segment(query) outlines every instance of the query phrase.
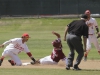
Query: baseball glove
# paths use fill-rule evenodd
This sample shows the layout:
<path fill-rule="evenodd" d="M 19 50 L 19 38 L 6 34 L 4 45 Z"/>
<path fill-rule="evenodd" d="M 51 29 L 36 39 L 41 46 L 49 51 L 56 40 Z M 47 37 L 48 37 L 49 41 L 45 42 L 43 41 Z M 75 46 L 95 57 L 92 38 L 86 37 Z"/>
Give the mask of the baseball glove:
<path fill-rule="evenodd" d="M 33 62 L 29 62 L 33 65 L 36 63 L 32 61 Z"/>
<path fill-rule="evenodd" d="M 30 62 L 32 65 L 41 63 L 38 61 L 40 60 L 36 60 L 34 63 L 34 61 Z"/>

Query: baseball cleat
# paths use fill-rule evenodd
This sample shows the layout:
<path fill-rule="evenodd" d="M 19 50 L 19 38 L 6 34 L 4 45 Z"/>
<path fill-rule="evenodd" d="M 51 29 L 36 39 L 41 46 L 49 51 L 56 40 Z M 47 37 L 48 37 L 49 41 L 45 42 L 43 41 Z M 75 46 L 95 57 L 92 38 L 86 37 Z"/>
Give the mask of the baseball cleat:
<path fill-rule="evenodd" d="M 13 66 L 15 65 L 14 61 L 10 60 L 7 61 Z"/>
<path fill-rule="evenodd" d="M 73 70 L 77 70 L 75 71 L 82 70 L 78 67 L 73 67 Z"/>
<path fill-rule="evenodd" d="M 70 67 L 68 66 L 66 66 L 66 70 L 70 70 Z"/>

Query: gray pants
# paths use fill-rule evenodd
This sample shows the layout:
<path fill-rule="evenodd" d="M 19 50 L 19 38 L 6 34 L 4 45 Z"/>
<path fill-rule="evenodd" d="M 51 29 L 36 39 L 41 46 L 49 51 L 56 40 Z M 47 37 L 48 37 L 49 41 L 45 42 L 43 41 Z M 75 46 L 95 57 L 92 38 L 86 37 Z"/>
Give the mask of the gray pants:
<path fill-rule="evenodd" d="M 76 59 L 76 63 L 75 61 L 74 67 L 78 67 L 78 66 L 80 63 L 84 54 L 82 42 L 82 40 L 80 36 L 78 36 L 71 34 L 67 34 L 66 40 L 67 38 L 67 43 L 70 49 L 70 52 L 68 58 L 68 66 L 72 67 L 73 66 L 73 62 L 75 53 L 75 49 L 78 54 L 78 55 Z"/>

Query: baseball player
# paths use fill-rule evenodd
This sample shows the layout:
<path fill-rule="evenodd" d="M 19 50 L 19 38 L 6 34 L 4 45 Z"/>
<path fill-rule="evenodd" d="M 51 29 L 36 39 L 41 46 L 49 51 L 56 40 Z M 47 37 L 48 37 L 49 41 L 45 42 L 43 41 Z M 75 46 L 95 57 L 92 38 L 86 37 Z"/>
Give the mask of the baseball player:
<path fill-rule="evenodd" d="M 54 47 L 52 52 L 51 55 L 45 57 L 38 60 L 38 63 L 43 64 L 47 64 L 52 65 L 56 64 L 54 65 L 59 64 L 57 63 L 61 60 L 65 61 L 66 65 L 67 63 L 67 59 L 62 50 L 62 46 L 60 36 L 59 34 L 53 31 L 52 33 L 57 36 L 57 39 L 52 42 L 53 47 Z M 31 61 L 31 63 L 32 63 L 32 62 Z M 33 62 L 33 64 L 34 64 L 34 63 Z"/>
<path fill-rule="evenodd" d="M 90 16 L 91 14 L 89 10 L 86 10 L 85 13 L 88 17 L 88 21 L 86 21 L 87 26 L 88 24 L 89 30 L 88 34 L 89 36 L 87 40 L 87 49 L 84 55 L 84 59 L 82 60 L 86 61 L 87 60 L 87 56 L 91 48 L 91 43 L 93 43 L 96 48 L 97 49 L 99 54 L 100 54 L 100 49 L 99 44 L 97 38 L 95 34 L 95 29 L 96 27 L 96 31 L 98 32 L 96 32 L 98 35 L 99 36 L 100 35 L 98 25 L 95 19 L 96 18 L 93 18 Z"/>
<path fill-rule="evenodd" d="M 29 35 L 26 33 L 24 33 L 21 38 L 17 38 L 11 39 L 5 42 L 1 45 L 0 44 L 0 48 L 5 46 L 7 47 L 4 49 L 4 50 L 0 59 L 0 67 L 5 57 L 10 57 L 11 59 L 12 60 L 8 60 L 12 66 L 17 65 L 17 66 L 21 66 L 22 64 L 20 58 L 18 56 L 19 53 L 23 51 L 30 57 L 30 59 L 34 61 L 35 63 L 35 60 L 28 48 L 25 42 L 27 42 L 29 38 Z M 6 46 L 6 45 L 7 45 L 8 46 Z"/>

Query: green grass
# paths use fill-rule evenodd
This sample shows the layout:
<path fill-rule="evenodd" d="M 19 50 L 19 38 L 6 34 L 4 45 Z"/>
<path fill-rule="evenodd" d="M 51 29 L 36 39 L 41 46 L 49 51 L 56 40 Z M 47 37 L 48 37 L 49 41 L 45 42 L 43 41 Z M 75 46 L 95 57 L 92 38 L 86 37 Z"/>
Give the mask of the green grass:
<path fill-rule="evenodd" d="M 56 39 L 56 36 L 55 36 L 50 32 L 55 31 L 61 34 L 62 40 L 64 40 L 63 39 L 65 27 L 68 23 L 72 21 L 72 19 L 1 19 L 0 22 L 0 35 L 1 33 L 0 42 L 2 43 L 7 40 L 12 39 L 10 38 L 20 37 L 21 37 L 21 36 L 24 32 L 28 32 L 29 33 L 31 37 L 27 43 L 29 48 L 32 53 L 33 53 L 34 57 L 39 58 L 43 57 L 50 54 L 52 50 L 52 46 L 51 42 Z M 27 58 L 27 56 L 23 56 L 25 55 L 23 53 L 19 55 L 22 59 Z M 63 48 L 67 49 L 67 47 L 66 42 L 63 41 L 64 44 L 63 46 L 66 46 Z M 66 54 L 69 52 L 66 52 L 68 50 L 63 50 L 67 53 Z M 2 50 L 3 52 L 3 49 L 1 49 L 0 52 L 0 54 Z"/>
<path fill-rule="evenodd" d="M 66 56 L 68 56 L 69 50 L 69 49 L 65 41 L 63 41 L 64 33 L 65 28 L 67 24 L 68 24 L 73 20 L 75 19 L 55 19 L 49 18 L 51 19 L 0 19 L 0 44 L 4 43 L 3 42 L 12 38 L 18 37 L 22 37 L 20 36 L 25 32 L 29 33 L 31 37 L 27 43 L 28 46 L 33 55 L 36 59 L 41 58 L 50 54 L 51 54 L 53 48 L 51 42 L 56 39 L 56 36 L 55 36 L 50 32 L 55 31 L 59 33 L 60 33 L 62 41 L 63 46 L 63 50 Z M 20 68 L 16 69 L 18 68 L 0 68 L 0 75 L 68 75 L 66 74 L 71 75 L 98 75 L 100 72 L 99 70 L 84 70 L 76 72 L 77 71 L 70 70 L 72 71 L 67 71 L 64 69 L 42 69 L 26 68 L 22 69 Z M 100 55 L 98 54 L 96 49 L 92 45 L 92 49 L 90 53 L 89 54 L 88 59 L 92 59 L 93 61 L 93 59 L 98 60 L 100 59 Z M 22 53 L 19 54 L 19 56 L 21 59 L 22 60 L 29 59 L 29 58 L 26 54 L 22 52 Z M 98 23 L 99 26 L 100 24 L 100 18 L 96 18 Z M 0 54 L 2 54 L 4 48 L 0 48 Z M 75 57 L 77 56 L 76 54 Z"/>
<path fill-rule="evenodd" d="M 52 46 L 51 42 L 55 39 L 56 39 L 56 36 L 52 35 L 52 33 L 50 32 L 55 31 L 59 33 L 60 33 L 62 41 L 63 46 L 63 50 L 66 55 L 67 56 L 69 52 L 69 49 L 65 41 L 63 41 L 64 33 L 65 28 L 67 24 L 68 24 L 73 20 L 75 19 L 55 19 L 49 18 L 51 19 L 0 19 L 0 43 L 2 44 L 3 42 L 12 38 L 18 37 L 22 37 L 21 36 L 24 32 L 28 32 L 29 33 L 31 37 L 27 43 L 28 46 L 30 50 L 34 56 L 34 57 L 39 58 L 43 57 L 50 54 L 52 50 Z M 90 53 L 89 54 L 89 59 L 100 59 L 100 58 L 95 48 L 94 47 L 93 45 L 92 48 L 92 49 Z M 20 54 L 18 55 L 23 59 L 28 58 L 24 53 L 22 53 Z M 98 25 L 100 25 L 99 18 L 97 18 Z M 3 50 L 4 49 L 0 49 L 0 54 Z"/>
<path fill-rule="evenodd" d="M 91 75 L 99 75 L 100 74 L 100 70 L 86 70 L 78 71 L 68 70 L 70 71 L 63 69 L 42 69 L 32 68 L 34 69 L 28 68 L 18 68 L 20 69 L 13 68 L 13 71 L 11 68 L 7 69 L 9 68 L 5 69 L 7 68 L 4 68 L 0 69 L 0 75 L 68 75 L 66 74 L 71 75 L 88 75 L 86 74 Z"/>

